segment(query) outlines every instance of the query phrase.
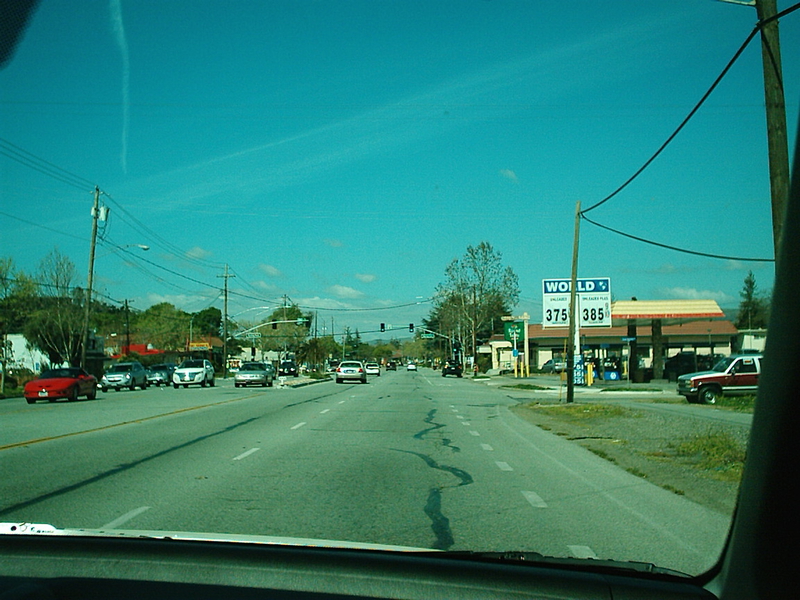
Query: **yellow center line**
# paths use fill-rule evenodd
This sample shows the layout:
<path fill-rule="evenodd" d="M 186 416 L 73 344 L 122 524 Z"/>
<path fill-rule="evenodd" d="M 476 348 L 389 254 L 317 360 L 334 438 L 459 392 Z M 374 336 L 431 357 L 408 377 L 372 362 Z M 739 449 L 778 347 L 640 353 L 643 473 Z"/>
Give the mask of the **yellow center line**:
<path fill-rule="evenodd" d="M 144 422 L 164 417 L 183 413 L 205 408 L 223 405 L 229 403 L 236 402 L 256 397 L 259 394 L 251 394 L 253 395 L 236 398 L 199 406 L 190 407 L 138 419 L 113 424 L 86 430 L 67 433 L 59 435 L 18 442 L 0 446 L 0 451 L 23 446 L 61 439 L 84 434 L 107 430 L 117 427 Z"/>

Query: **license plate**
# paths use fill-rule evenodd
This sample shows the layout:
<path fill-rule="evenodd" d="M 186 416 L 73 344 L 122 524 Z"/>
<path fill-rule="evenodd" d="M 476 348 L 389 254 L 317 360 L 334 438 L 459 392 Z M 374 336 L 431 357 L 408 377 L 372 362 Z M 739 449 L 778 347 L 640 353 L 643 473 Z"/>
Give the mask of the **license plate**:
<path fill-rule="evenodd" d="M 39 397 L 47 397 L 48 395 L 48 394 L 47 390 L 40 390 L 38 394 Z"/>

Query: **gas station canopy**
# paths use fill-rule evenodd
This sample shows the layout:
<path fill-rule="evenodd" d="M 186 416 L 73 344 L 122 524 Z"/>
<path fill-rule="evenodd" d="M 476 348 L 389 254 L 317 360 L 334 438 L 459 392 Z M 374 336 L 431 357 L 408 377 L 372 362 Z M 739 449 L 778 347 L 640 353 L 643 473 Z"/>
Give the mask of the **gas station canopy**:
<path fill-rule="evenodd" d="M 715 300 L 629 300 L 612 302 L 611 311 L 613 325 L 622 325 L 631 320 L 648 321 L 660 319 L 664 325 L 679 324 L 701 319 L 721 318 L 725 316 Z"/>

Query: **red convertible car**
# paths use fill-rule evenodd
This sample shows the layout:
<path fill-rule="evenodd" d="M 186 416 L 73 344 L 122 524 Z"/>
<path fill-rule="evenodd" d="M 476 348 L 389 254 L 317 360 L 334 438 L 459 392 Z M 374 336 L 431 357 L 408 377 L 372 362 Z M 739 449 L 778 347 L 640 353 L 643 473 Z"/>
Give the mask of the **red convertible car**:
<path fill-rule="evenodd" d="M 70 401 L 75 401 L 80 396 L 85 396 L 90 400 L 95 399 L 97 392 L 97 381 L 95 377 L 78 367 L 66 367 L 62 368 L 56 368 L 44 371 L 38 378 L 31 381 L 25 385 L 23 394 L 28 404 L 33 404 L 38 399 L 46 399 L 51 402 L 59 398 L 65 398 Z"/>

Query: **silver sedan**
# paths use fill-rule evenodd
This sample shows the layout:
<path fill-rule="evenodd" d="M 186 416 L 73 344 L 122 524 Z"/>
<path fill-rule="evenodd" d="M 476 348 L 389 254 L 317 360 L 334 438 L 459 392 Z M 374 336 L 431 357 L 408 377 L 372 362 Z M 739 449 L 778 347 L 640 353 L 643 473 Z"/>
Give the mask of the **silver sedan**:
<path fill-rule="evenodd" d="M 356 380 L 362 383 L 367 383 L 367 374 L 364 365 L 359 361 L 345 361 L 340 363 L 335 372 L 336 383 L 342 383 L 346 380 Z"/>

